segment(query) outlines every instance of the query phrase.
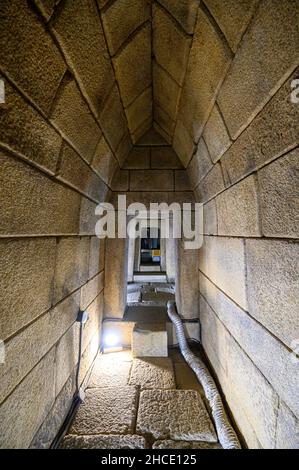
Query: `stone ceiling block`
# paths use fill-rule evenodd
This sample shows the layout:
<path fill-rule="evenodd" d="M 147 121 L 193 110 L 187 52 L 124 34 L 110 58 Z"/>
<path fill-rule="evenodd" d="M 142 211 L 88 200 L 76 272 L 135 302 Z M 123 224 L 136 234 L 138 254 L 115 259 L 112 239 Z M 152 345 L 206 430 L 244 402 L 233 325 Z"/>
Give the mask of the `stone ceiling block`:
<path fill-rule="evenodd" d="M 151 156 L 150 155 L 150 147 L 134 147 L 130 154 L 129 155 L 123 166 L 124 169 L 149 169 L 150 167 Z"/>
<path fill-rule="evenodd" d="M 174 133 L 175 127 L 175 121 L 173 121 L 163 109 L 156 103 L 154 105 L 154 119 L 157 124 L 170 136 L 172 137 Z"/>
<path fill-rule="evenodd" d="M 93 1 L 89 0 L 67 0 L 62 8 L 59 9 L 59 15 L 55 19 L 51 26 L 65 55 L 69 66 L 79 80 L 92 103 L 97 115 L 99 115 L 103 107 L 112 85 L 114 77 L 109 55 L 106 46 L 104 35 L 101 26 L 99 15 Z"/>
<path fill-rule="evenodd" d="M 127 131 L 127 124 L 123 108 L 118 90 L 116 85 L 114 85 L 110 94 L 106 102 L 102 114 L 101 112 L 100 121 L 101 127 L 113 151 L 115 152 Z"/>
<path fill-rule="evenodd" d="M 155 62 L 153 64 L 153 77 L 154 99 L 159 105 L 171 118 L 174 122 L 176 120 L 180 91 L 180 89 L 177 83 Z"/>
<path fill-rule="evenodd" d="M 115 152 L 115 155 L 118 161 L 120 166 L 122 166 L 128 155 L 131 150 L 132 146 L 132 141 L 129 133 L 126 133 L 119 144 Z"/>
<path fill-rule="evenodd" d="M 107 185 L 110 185 L 112 179 L 116 171 L 119 166 L 111 150 L 104 137 L 102 136 L 96 149 L 94 157 L 91 164 L 92 167 Z"/>
<path fill-rule="evenodd" d="M 143 136 L 152 126 L 152 117 L 145 120 L 131 135 L 133 143 L 134 144 L 136 144 Z"/>
<path fill-rule="evenodd" d="M 179 119 L 178 119 L 175 131 L 173 143 L 173 147 L 175 151 L 179 157 L 184 167 L 187 167 L 191 159 L 195 147 L 194 143 L 185 127 L 183 122 Z"/>
<path fill-rule="evenodd" d="M 186 35 L 167 14 L 160 8 L 154 4 L 153 7 L 153 52 L 157 61 L 172 77 L 176 82 L 182 85 L 187 65 L 191 42 L 191 38 Z"/>
<path fill-rule="evenodd" d="M 220 113 L 217 106 L 215 105 L 210 116 L 206 125 L 203 133 L 203 137 L 209 150 L 210 155 L 213 163 L 217 162 L 230 146 L 232 143 L 229 136 L 226 128 Z"/>
<path fill-rule="evenodd" d="M 119 53 L 119 54 L 112 59 L 115 69 L 116 77 L 118 81 L 123 102 L 125 107 L 129 106 L 143 91 L 151 85 L 151 29 L 150 24 L 146 24 Z"/>
<path fill-rule="evenodd" d="M 200 4 L 200 0 L 159 0 L 159 3 L 165 7 L 180 24 L 184 29 L 187 33 L 192 34 L 194 30 L 196 19 L 197 12 L 199 4 Z"/>
<path fill-rule="evenodd" d="M 189 58 L 188 68 L 181 97 L 180 116 L 193 139 L 197 142 L 201 134 L 215 101 L 218 92 L 231 62 L 231 53 L 229 49 L 218 34 L 210 21 L 203 11 L 199 10 L 198 17 Z"/>
<path fill-rule="evenodd" d="M 147 131 L 137 143 L 137 145 L 144 146 L 148 145 L 153 146 L 159 146 L 168 145 L 167 143 L 161 135 L 152 127 Z"/>
<path fill-rule="evenodd" d="M 152 87 L 150 87 L 142 93 L 125 111 L 126 113 L 129 129 L 132 133 L 146 120 L 152 118 Z"/>
<path fill-rule="evenodd" d="M 161 147 L 153 147 L 151 150 L 151 169 L 182 169 L 183 167 L 178 157 L 174 151 L 170 146 L 165 146 Z"/>
<path fill-rule="evenodd" d="M 200 139 L 197 148 L 196 152 L 191 160 L 187 170 L 188 172 L 192 188 L 192 189 L 196 189 L 195 188 L 211 169 L 213 165 L 207 148 L 205 143 L 203 139 Z"/>
<path fill-rule="evenodd" d="M 139 27 L 146 21 L 150 19 L 151 12 L 150 9 L 150 2 L 147 0 L 117 0 L 102 13 L 103 24 L 107 40 L 110 53 L 113 56 L 135 30 Z"/>
<path fill-rule="evenodd" d="M 144 191 L 146 187 L 146 191 L 174 191 L 174 181 L 173 172 L 170 170 L 132 170 L 130 176 L 130 191 Z"/>

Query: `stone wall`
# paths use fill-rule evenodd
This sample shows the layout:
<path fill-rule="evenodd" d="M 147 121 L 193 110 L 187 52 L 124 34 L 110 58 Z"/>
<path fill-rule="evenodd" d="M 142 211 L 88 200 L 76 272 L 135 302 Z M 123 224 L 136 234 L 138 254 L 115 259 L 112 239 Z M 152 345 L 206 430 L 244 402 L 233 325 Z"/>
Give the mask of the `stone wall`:
<path fill-rule="evenodd" d="M 197 200 L 204 203 L 204 243 L 199 256 L 200 316 L 203 346 L 217 377 L 236 424 L 247 446 L 254 448 L 299 448 L 298 420 L 299 416 L 298 399 L 299 375 L 298 343 L 299 333 L 298 300 L 298 199 L 298 165 L 299 105 L 291 102 L 292 80 L 299 78 L 298 31 L 298 2 L 273 0 L 236 2 L 228 1 L 206 0 L 199 10 L 180 105 L 174 140 L 174 147 L 181 160 L 185 162 Z"/>

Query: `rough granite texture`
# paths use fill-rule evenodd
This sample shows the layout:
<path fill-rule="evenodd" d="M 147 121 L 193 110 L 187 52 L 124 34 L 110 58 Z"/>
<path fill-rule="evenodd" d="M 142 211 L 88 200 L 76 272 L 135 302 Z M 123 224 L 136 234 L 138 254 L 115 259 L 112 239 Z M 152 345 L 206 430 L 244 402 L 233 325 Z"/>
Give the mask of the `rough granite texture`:
<path fill-rule="evenodd" d="M 146 449 L 146 442 L 144 437 L 136 435 L 114 435 L 101 435 L 87 436 L 67 435 L 63 440 L 61 444 L 60 448 L 65 449 L 132 449 Z"/>
<path fill-rule="evenodd" d="M 132 385 L 136 385 L 140 386 L 142 390 L 147 389 L 173 389 L 176 387 L 172 362 L 169 358 L 162 358 L 159 357 L 155 358 L 147 358 L 139 359 L 135 358 L 133 361 L 129 384 Z"/>

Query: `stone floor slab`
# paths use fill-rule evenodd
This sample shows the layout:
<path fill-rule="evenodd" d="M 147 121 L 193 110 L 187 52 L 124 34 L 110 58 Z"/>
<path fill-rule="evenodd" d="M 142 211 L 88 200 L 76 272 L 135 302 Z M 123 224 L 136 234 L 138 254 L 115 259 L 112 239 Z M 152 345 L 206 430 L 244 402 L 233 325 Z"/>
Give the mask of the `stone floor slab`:
<path fill-rule="evenodd" d="M 120 386 L 124 386 L 128 385 L 129 377 L 132 362 L 131 353 L 130 355 L 126 352 L 119 353 L 115 353 L 100 355 L 96 359 L 89 382 L 88 387 L 91 388 L 115 387 Z"/>
<path fill-rule="evenodd" d="M 168 439 L 190 441 L 198 441 L 217 442 L 216 434 L 212 423 L 200 395 L 197 391 L 175 390 L 145 390 L 141 392 L 137 420 L 137 432 L 145 435 L 149 434 L 156 439 Z"/>
<path fill-rule="evenodd" d="M 175 378 L 178 389 L 189 390 L 195 390 L 199 392 L 203 396 L 204 394 L 203 389 L 198 380 L 195 374 L 186 362 L 180 362 L 178 363 L 174 363 Z"/>
<path fill-rule="evenodd" d="M 139 385 L 143 389 L 175 389 L 176 387 L 173 367 L 172 362 L 169 358 L 154 358 L 150 358 L 134 359 L 133 361 L 129 384 L 132 385 Z"/>
<path fill-rule="evenodd" d="M 125 387 L 98 388 L 92 388 L 87 390 L 84 403 L 80 406 L 70 429 L 70 434 L 88 435 L 101 434 L 133 434 L 133 430 L 134 426 L 137 409 L 137 391 L 136 387 L 127 386 Z"/>
<path fill-rule="evenodd" d="M 201 442 L 197 442 L 193 441 L 193 442 L 184 441 L 164 440 L 159 440 L 155 442 L 154 443 L 152 447 L 154 449 L 222 449 L 221 445 L 219 443 Z"/>
<path fill-rule="evenodd" d="M 60 447 L 63 449 L 142 449 L 146 448 L 146 443 L 145 439 L 141 436 L 133 435 L 93 435 L 87 436 L 67 435 L 63 440 Z"/>

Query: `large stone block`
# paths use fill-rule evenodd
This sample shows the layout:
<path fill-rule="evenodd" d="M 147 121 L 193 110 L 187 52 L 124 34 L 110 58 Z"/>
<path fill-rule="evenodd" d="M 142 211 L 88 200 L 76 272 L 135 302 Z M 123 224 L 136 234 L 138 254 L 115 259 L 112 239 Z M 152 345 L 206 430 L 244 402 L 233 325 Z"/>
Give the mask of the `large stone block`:
<path fill-rule="evenodd" d="M 249 177 L 228 189 L 216 197 L 218 224 L 218 235 L 241 236 L 248 237 L 257 236 L 261 236 L 259 220 L 259 208 L 256 179 L 254 175 Z"/>
<path fill-rule="evenodd" d="M 213 107 L 217 94 L 226 74 L 231 62 L 231 53 L 203 11 L 199 9 L 197 19 L 192 45 L 189 58 L 188 66 L 181 98 L 180 114 L 192 138 L 197 142 L 202 132 L 204 126 Z"/>
<path fill-rule="evenodd" d="M 194 149 L 194 143 L 189 134 L 183 122 L 178 118 L 175 130 L 173 141 L 173 147 L 181 161 L 183 166 L 186 168 L 191 160 Z"/>
<path fill-rule="evenodd" d="M 142 359 L 134 359 L 132 365 L 129 384 L 139 386 L 143 389 L 175 389 L 176 387 L 173 367 L 171 359 L 162 357 L 150 358 L 145 357 Z"/>
<path fill-rule="evenodd" d="M 63 59 L 51 38 L 47 33 L 36 14 L 32 11 L 27 3 L 20 0 L 13 0 L 9 2 L 1 2 L 1 16 L 2 20 L 0 36 L 0 59 L 3 70 L 18 86 L 28 96 L 47 114 L 49 111 L 58 87 L 66 69 Z"/>
<path fill-rule="evenodd" d="M 179 313 L 184 318 L 198 318 L 198 256 L 196 251 L 192 249 L 186 249 L 184 245 L 186 240 L 178 240 L 176 252 L 176 277 L 175 281 L 176 285 L 176 300 Z"/>
<path fill-rule="evenodd" d="M 95 173 L 91 169 L 89 165 L 69 146 L 66 143 L 61 151 L 61 161 L 57 177 L 62 180 L 70 184 L 80 191 L 84 193 L 98 202 L 102 202 L 105 198 L 107 187 L 103 180 Z"/>
<path fill-rule="evenodd" d="M 164 440 L 159 440 L 154 442 L 152 449 L 178 449 L 182 450 L 183 449 L 222 449 L 221 445 L 216 443 L 198 442 L 193 441 L 193 442 L 184 441 Z"/>
<path fill-rule="evenodd" d="M 122 318 L 123 317 L 126 305 L 126 291 L 125 286 L 127 283 L 127 244 L 125 239 L 116 238 L 114 239 L 110 238 L 106 240 L 106 251 L 107 255 L 105 258 L 105 316 L 110 317 Z M 114 256 L 108 256 L 111 252 Z"/>
<path fill-rule="evenodd" d="M 197 15 L 197 11 L 199 3 L 198 0 L 182 0 L 178 3 L 177 0 L 160 0 L 160 2 L 169 12 L 178 23 L 184 28 L 187 33 L 192 34 L 194 29 Z"/>
<path fill-rule="evenodd" d="M 51 26 L 65 55 L 67 61 L 70 68 L 79 80 L 93 107 L 98 116 L 102 109 L 112 84 L 114 76 L 102 29 L 100 20 L 94 2 L 89 0 L 79 0 L 75 3 L 71 0 L 67 0 L 54 19 Z"/>
<path fill-rule="evenodd" d="M 207 174 L 200 182 L 196 189 L 195 193 L 199 201 L 203 203 L 211 199 L 225 189 L 223 174 L 221 165 L 218 161 Z"/>
<path fill-rule="evenodd" d="M 228 356 L 227 367 L 228 379 L 231 385 L 231 390 L 237 390 L 237 396 L 243 399 L 239 401 L 239 405 L 247 417 L 257 436 L 257 437 L 263 448 L 275 448 L 275 435 L 278 406 L 278 396 L 260 372 L 238 345 L 232 337 L 230 337 L 228 348 Z M 228 396 L 228 402 L 230 406 L 230 400 Z"/>
<path fill-rule="evenodd" d="M 298 310 L 298 285 L 297 268 L 299 256 L 298 244 L 290 242 L 273 240 L 246 240 L 246 248 L 248 291 L 249 313 L 290 348 L 294 347 L 293 342 L 299 338 L 299 319 L 297 314 Z"/>
<path fill-rule="evenodd" d="M 133 357 L 168 357 L 167 340 L 167 333 L 165 324 L 140 324 L 136 323 L 134 328 L 132 332 L 132 351 Z"/>
<path fill-rule="evenodd" d="M 186 191 L 191 190 L 190 182 L 188 174 L 186 170 L 175 170 L 175 191 Z"/>
<path fill-rule="evenodd" d="M 96 216 L 95 212 L 97 204 L 86 197 L 82 196 L 80 210 L 80 224 L 79 233 L 82 235 L 95 235 L 95 230 L 96 224 L 99 219 L 99 216 Z M 110 194 L 108 190 L 106 196 L 105 201 L 109 200 Z"/>
<path fill-rule="evenodd" d="M 235 52 L 250 22 L 258 3 L 258 0 L 238 0 L 237 2 L 233 0 L 206 0 L 205 2 L 210 11 L 226 38 L 232 50 Z"/>
<path fill-rule="evenodd" d="M 187 65 L 191 42 L 191 38 L 184 33 L 169 16 L 160 7 L 153 3 L 153 52 L 157 61 L 163 68 L 167 70 L 174 80 L 182 86 Z M 175 54 L 171 52 L 175 50 Z"/>
<path fill-rule="evenodd" d="M 34 436 L 48 414 L 54 402 L 55 397 L 54 392 L 54 348 L 47 355 L 26 377 L 1 406 L 0 413 L 0 448 L 28 448 Z"/>
<path fill-rule="evenodd" d="M 215 199 L 211 200 L 211 201 L 204 205 L 203 210 L 203 231 L 205 235 L 217 235 L 218 231 L 217 213 L 216 208 L 216 204 Z"/>
<path fill-rule="evenodd" d="M 172 137 L 167 130 L 164 129 L 159 123 L 154 120 L 152 124 L 153 128 L 156 132 L 160 134 L 161 138 L 169 145 L 171 145 L 173 140 Z M 157 107 L 157 106 L 155 103 L 154 112 Z M 168 113 L 164 113 L 165 115 Z M 172 123 L 172 120 L 171 121 Z"/>
<path fill-rule="evenodd" d="M 156 439 L 166 439 L 168 438 L 176 440 L 217 442 L 217 438 L 214 429 L 213 425 L 209 417 L 204 404 L 198 392 L 194 391 L 178 390 L 145 390 L 141 392 L 136 426 L 137 432 L 144 434 L 144 433 L 152 435 Z"/>
<path fill-rule="evenodd" d="M 82 435 L 102 434 L 115 434 L 119 433 L 126 434 L 133 434 L 134 430 L 134 426 L 137 408 L 137 391 L 136 387 L 125 386 L 127 387 L 94 388 L 87 390 L 85 400 L 79 409 L 70 429 L 70 433 Z"/>
<path fill-rule="evenodd" d="M 130 174 L 130 191 L 143 191 L 145 190 L 150 191 L 174 191 L 174 178 L 172 170 L 132 170 Z"/>
<path fill-rule="evenodd" d="M 99 354 L 95 361 L 90 379 L 88 385 L 89 388 L 120 387 L 128 385 L 129 381 L 130 372 L 132 364 L 132 356 L 126 352 L 122 352 L 118 353 Z"/>
<path fill-rule="evenodd" d="M 149 24 L 146 24 L 131 40 L 119 54 L 112 59 L 114 64 L 116 76 L 118 81 L 123 102 L 125 107 L 129 106 L 143 91 L 151 85 L 151 29 Z"/>
<path fill-rule="evenodd" d="M 89 238 L 85 237 L 79 238 L 69 237 L 71 238 L 60 238 L 58 241 L 56 259 L 56 264 L 54 288 L 54 303 L 56 303 L 82 285 L 87 281 L 89 272 L 89 245 L 90 243 Z"/>
<path fill-rule="evenodd" d="M 175 381 L 178 389 L 191 390 L 195 390 L 199 392 L 202 397 L 203 391 L 202 387 L 200 384 L 194 372 L 186 362 L 175 362 L 174 365 L 175 377 Z"/>
<path fill-rule="evenodd" d="M 123 168 L 132 170 L 133 169 L 148 169 L 150 168 L 151 158 L 151 152 L 150 147 L 134 147 L 130 153 L 123 166 Z"/>
<path fill-rule="evenodd" d="M 137 98 L 133 102 L 126 110 L 126 114 L 128 122 L 128 126 L 131 132 L 135 132 L 138 127 L 146 120 L 152 118 L 152 89 L 151 87 L 146 90 Z"/>
<path fill-rule="evenodd" d="M 293 71 L 298 63 L 298 10 L 296 2 L 285 0 L 268 0 L 261 2 L 251 26 L 243 38 L 242 43 L 236 55 L 230 71 L 220 92 L 218 102 L 231 135 L 235 139 L 247 126 Z"/>
<path fill-rule="evenodd" d="M 95 154 L 92 160 L 92 167 L 97 173 L 104 182 L 108 185 L 110 185 L 114 175 L 116 171 L 119 167 L 118 163 L 104 137 L 102 136 L 97 146 Z"/>
<path fill-rule="evenodd" d="M 79 344 L 80 326 L 78 322 L 75 322 L 65 333 L 60 339 L 55 348 L 55 396 L 58 396 L 61 391 L 70 377 L 74 370 L 78 360 Z"/>
<path fill-rule="evenodd" d="M 127 170 L 120 170 L 115 173 L 115 174 L 111 183 L 111 187 L 113 191 L 117 193 L 121 192 L 125 192 L 129 190 L 129 171 Z"/>
<path fill-rule="evenodd" d="M 129 133 L 127 132 L 126 132 L 123 137 L 115 151 L 115 155 L 119 163 L 119 164 L 121 168 L 123 164 L 126 159 L 132 148 L 132 141 Z"/>
<path fill-rule="evenodd" d="M 291 102 L 290 98 L 291 84 L 294 79 L 299 78 L 299 70 L 297 70 L 284 85 L 275 95 L 245 131 L 241 134 L 237 140 L 223 156 L 221 160 L 229 175 L 232 184 L 242 178 L 249 173 L 290 150 L 296 146 L 298 142 L 299 126 L 299 106 Z"/>
<path fill-rule="evenodd" d="M 299 238 L 298 208 L 299 194 L 297 177 L 299 169 L 299 150 L 297 149 L 285 156 L 266 166 L 258 172 L 258 180 L 260 192 L 261 207 L 262 227 L 263 235 L 275 237 Z"/>
<path fill-rule="evenodd" d="M 160 106 L 156 103 L 154 105 L 154 122 L 166 133 L 168 137 L 167 142 L 172 140 L 172 136 L 173 136 L 176 124 Z"/>
<path fill-rule="evenodd" d="M 103 271 L 97 275 L 92 279 L 82 286 L 81 291 L 81 308 L 85 310 L 98 295 L 100 293 L 101 293 L 104 287 L 104 271 Z"/>
<path fill-rule="evenodd" d="M 215 105 L 205 127 L 203 134 L 203 137 L 208 148 L 213 163 L 216 163 L 230 146 L 231 145 L 231 141 L 220 113 L 217 106 Z"/>
<path fill-rule="evenodd" d="M 90 303 L 85 309 L 87 312 L 89 317 L 87 322 L 84 326 L 83 337 L 83 348 L 86 359 L 86 371 L 87 373 L 91 365 L 98 350 L 100 339 L 101 333 L 103 312 L 104 300 L 103 291 Z M 82 380 L 86 377 L 81 372 Z M 82 371 L 84 373 L 84 366 Z M 101 287 L 100 285 L 100 290 L 102 290 Z"/>
<path fill-rule="evenodd" d="M 122 140 L 127 133 L 127 124 L 123 108 L 118 90 L 116 85 L 114 85 L 110 94 L 104 106 L 103 112 L 101 113 L 100 120 L 102 130 L 112 149 L 115 153 L 118 150 Z M 118 161 L 121 161 L 120 157 Z"/>
<path fill-rule="evenodd" d="M 21 239 L 16 240 L 8 239 L 2 239 L 0 244 L 1 260 L 0 270 L 1 272 L 1 299 L 2 311 L 0 319 L 1 331 L 1 339 L 4 340 L 23 327 L 44 312 L 51 306 L 54 271 L 56 243 L 54 239 Z"/>
<path fill-rule="evenodd" d="M 129 38 L 132 33 L 146 21 L 150 19 L 151 12 L 150 9 L 150 3 L 146 0 L 121 0 L 116 2 L 115 2 L 106 10 L 102 12 L 103 24 L 107 40 L 110 53 L 113 56 L 127 39 Z"/>
<path fill-rule="evenodd" d="M 298 414 L 299 408 L 296 391 L 299 386 L 299 380 L 298 363 L 292 359 L 293 357 L 287 348 L 259 323 L 250 317 L 245 311 L 241 309 L 224 294 L 204 276 L 200 275 L 200 290 L 202 295 L 210 306 L 214 311 L 219 319 L 258 368 L 280 396 L 294 412 Z"/>
<path fill-rule="evenodd" d="M 61 446 L 62 449 L 127 449 L 146 449 L 146 442 L 144 437 L 136 435 L 117 435 L 113 434 L 109 435 L 81 436 L 74 435 L 68 434 L 63 440 Z"/>
<path fill-rule="evenodd" d="M 241 307 L 247 310 L 247 305 L 245 275 L 245 254 L 244 241 L 240 239 L 216 237 L 210 237 L 206 236 L 203 245 L 200 251 L 200 257 L 199 266 L 202 273 L 203 273 Z"/>
<path fill-rule="evenodd" d="M 75 81 L 66 77 L 60 87 L 51 115 L 51 121 L 54 126 L 58 128 L 68 142 L 72 144 L 83 158 L 89 162 L 95 153 L 96 146 L 101 136 L 101 132 L 99 127 L 90 112 L 89 109 L 77 87 Z"/>
<path fill-rule="evenodd" d="M 55 308 L 41 316 L 33 323 L 24 329 L 5 344 L 5 362 L 0 368 L 1 384 L 0 402 L 2 402 L 5 398 L 21 381 L 52 347 L 72 324 L 76 320 L 80 304 L 78 292 L 61 303 Z"/>
<path fill-rule="evenodd" d="M 203 139 L 200 139 L 197 148 L 196 152 L 193 157 L 187 169 L 192 188 L 193 190 L 199 183 L 207 174 L 212 168 L 213 166 L 208 150 L 205 143 Z"/>
<path fill-rule="evenodd" d="M 0 139 L 2 143 L 20 154 L 31 161 L 45 168 L 52 173 L 55 173 L 57 163 L 61 144 L 61 138 L 57 132 L 42 118 L 40 114 L 23 99 L 10 84 L 6 80 L 5 85 L 5 90 L 6 100 L 5 104 L 1 104 L 0 111 Z"/>
<path fill-rule="evenodd" d="M 285 405 L 285 404 L 281 401 L 278 413 L 277 423 L 276 446 L 277 449 L 299 449 L 299 421 Z"/>
<path fill-rule="evenodd" d="M 90 242 L 89 265 L 89 278 L 93 277 L 100 272 L 104 270 L 105 260 L 105 241 L 104 239 L 100 239 L 96 237 L 91 237 Z"/>
<path fill-rule="evenodd" d="M 132 133 L 131 134 L 131 138 L 134 145 L 136 145 L 139 141 L 150 129 L 152 125 L 152 117 L 148 118 L 146 118 L 140 126 Z"/>
<path fill-rule="evenodd" d="M 180 94 L 180 88 L 176 82 L 172 79 L 170 75 L 166 72 L 155 62 L 153 62 L 153 82 L 154 100 L 170 117 L 174 121 L 176 121 Z"/>
<path fill-rule="evenodd" d="M 182 165 L 178 157 L 174 151 L 171 147 L 164 146 L 162 147 L 153 147 L 151 150 L 151 168 L 164 169 L 182 169 Z"/>

